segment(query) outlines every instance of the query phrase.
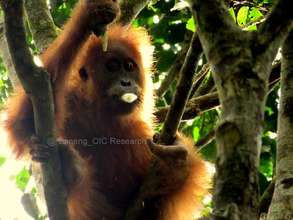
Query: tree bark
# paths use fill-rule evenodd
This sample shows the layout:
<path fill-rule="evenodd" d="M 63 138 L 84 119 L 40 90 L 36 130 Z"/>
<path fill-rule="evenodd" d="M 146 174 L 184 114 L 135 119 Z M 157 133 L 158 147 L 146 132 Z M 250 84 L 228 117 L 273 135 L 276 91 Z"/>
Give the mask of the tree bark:
<path fill-rule="evenodd" d="M 280 108 L 278 118 L 278 140 L 277 151 L 276 174 L 276 183 L 273 198 L 268 215 L 268 220 L 276 220 L 293 219 L 293 30 L 291 32 L 283 46 L 282 53 L 281 76 L 281 87 Z"/>
<path fill-rule="evenodd" d="M 16 72 L 12 62 L 8 47 L 6 39 L 4 32 L 4 25 L 3 16 L 0 15 L 0 55 L 7 70 L 9 74 L 9 78 L 13 88 L 17 87 L 18 84 L 19 86 L 19 80 L 18 80 Z"/>
<path fill-rule="evenodd" d="M 26 15 L 31 33 L 35 42 L 36 47 L 41 51 L 43 51 L 54 41 L 57 36 L 58 35 L 57 30 L 50 13 L 46 0 L 25 0 L 25 7 Z"/>

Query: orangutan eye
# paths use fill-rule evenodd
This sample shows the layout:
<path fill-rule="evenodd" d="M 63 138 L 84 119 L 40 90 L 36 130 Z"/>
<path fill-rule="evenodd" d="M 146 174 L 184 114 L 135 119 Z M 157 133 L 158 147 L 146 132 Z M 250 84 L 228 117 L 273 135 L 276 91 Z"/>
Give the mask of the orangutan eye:
<path fill-rule="evenodd" d="M 125 61 L 124 65 L 124 69 L 129 72 L 133 72 L 137 67 L 136 63 L 133 61 L 133 60 L 129 59 Z"/>
<path fill-rule="evenodd" d="M 82 67 L 79 71 L 80 78 L 84 81 L 87 81 L 88 79 L 88 75 L 87 71 L 85 67 Z"/>
<path fill-rule="evenodd" d="M 121 65 L 120 61 L 116 58 L 112 58 L 108 60 L 107 59 L 105 66 L 106 64 L 106 69 L 110 72 L 116 72 L 120 70 L 121 69 Z"/>

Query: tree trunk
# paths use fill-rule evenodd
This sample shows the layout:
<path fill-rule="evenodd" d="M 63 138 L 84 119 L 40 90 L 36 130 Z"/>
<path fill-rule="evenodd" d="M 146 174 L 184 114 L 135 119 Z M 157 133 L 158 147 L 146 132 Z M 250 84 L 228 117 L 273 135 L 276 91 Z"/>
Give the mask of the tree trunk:
<path fill-rule="evenodd" d="M 214 209 L 212 219 L 247 220 L 259 220 L 258 205 L 259 198 L 258 175 L 258 168 L 261 145 L 261 139 L 265 104 L 271 65 L 279 47 L 283 42 L 292 26 L 292 13 L 287 9 L 292 3 L 288 0 L 280 0 L 276 5 L 273 11 L 264 24 L 254 33 L 242 31 L 235 23 L 225 6 L 224 1 L 218 0 L 190 0 L 192 9 L 198 24 L 198 33 L 206 56 L 211 66 L 215 83 L 218 91 L 222 112 L 221 120 L 216 131 L 216 138 L 218 150 L 216 165 L 216 174 L 213 199 Z M 285 20 L 279 21 L 281 12 Z"/>
<path fill-rule="evenodd" d="M 281 89 L 280 108 L 278 118 L 278 139 L 277 152 L 276 175 L 276 183 L 273 198 L 268 215 L 268 220 L 276 220 L 293 219 L 293 32 L 292 30 L 284 44 L 282 51 L 281 82 Z"/>

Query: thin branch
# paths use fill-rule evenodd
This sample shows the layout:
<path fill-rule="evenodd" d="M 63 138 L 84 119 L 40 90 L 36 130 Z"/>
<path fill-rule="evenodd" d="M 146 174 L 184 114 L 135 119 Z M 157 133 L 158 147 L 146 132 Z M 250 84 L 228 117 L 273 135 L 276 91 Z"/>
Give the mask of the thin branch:
<path fill-rule="evenodd" d="M 247 23 L 241 27 L 243 31 L 244 30 L 249 30 L 249 27 L 254 26 L 258 27 L 267 19 L 262 17 L 258 19 Z"/>
<path fill-rule="evenodd" d="M 214 86 L 214 81 L 212 75 L 213 74 L 209 74 L 210 70 L 210 68 L 209 64 L 205 64 L 199 72 L 198 74 L 201 75 L 202 73 L 205 77 L 200 84 L 196 86 L 196 85 L 193 86 L 190 97 L 198 97 L 207 94 L 211 92 L 215 85 Z"/>
<path fill-rule="evenodd" d="M 220 105 L 219 104 L 218 94 L 216 92 L 214 93 L 213 93 L 198 97 L 190 99 L 187 104 L 184 113 L 182 117 L 182 120 L 189 120 L 195 117 L 204 112 L 212 109 Z M 160 109 L 156 112 L 154 113 L 158 122 L 163 122 L 165 119 L 170 108 L 169 106 Z"/>
<path fill-rule="evenodd" d="M 192 39 L 190 47 L 180 73 L 180 77 L 179 81 L 177 85 L 176 92 L 172 101 L 171 107 L 168 112 L 166 118 L 160 137 L 160 143 L 168 144 L 172 144 L 175 139 L 176 133 L 186 105 L 190 94 L 193 80 L 194 73 L 196 69 L 198 61 L 202 53 L 202 48 L 198 38 L 197 34 L 195 33 Z"/>
<path fill-rule="evenodd" d="M 269 79 L 269 93 L 271 92 L 280 81 L 281 66 L 281 62 L 278 62 L 273 65 L 271 73 Z"/>
<path fill-rule="evenodd" d="M 272 199 L 275 187 L 275 177 L 270 183 L 261 197 L 259 206 L 259 210 L 260 214 L 263 213 L 267 213 Z"/>
<path fill-rule="evenodd" d="M 245 6 L 252 7 L 257 7 L 260 11 L 265 12 L 265 13 L 269 11 L 266 7 L 258 7 L 260 6 L 256 3 L 251 1 L 245 1 L 241 0 L 239 1 L 235 1 L 231 2 L 230 6 L 232 6 L 237 12 L 241 7 Z"/>
<path fill-rule="evenodd" d="M 188 47 L 187 47 L 183 49 L 177 57 L 170 69 L 168 73 L 162 82 L 160 87 L 156 90 L 156 94 L 158 97 L 162 97 L 168 89 L 174 80 L 179 74 L 180 70 L 182 67 L 184 59 L 188 50 Z"/>
<path fill-rule="evenodd" d="M 184 113 L 182 117 L 182 120 L 190 120 L 204 112 L 215 108 L 219 106 L 219 101 L 217 92 L 213 92 L 208 94 L 196 97 L 193 98 L 189 100 L 186 106 Z M 270 76 L 269 87 L 270 91 L 268 92 L 271 92 L 275 85 L 279 82 L 280 78 L 280 63 L 275 63 L 277 64 L 273 65 L 272 71 Z M 169 110 L 170 106 L 166 106 L 168 107 L 161 108 L 153 114 L 157 117 L 156 118 L 160 123 L 164 121 Z"/>
<path fill-rule="evenodd" d="M 207 145 L 212 142 L 215 138 L 215 131 L 213 128 L 207 135 L 196 142 L 195 146 L 200 150 L 197 151 L 200 151 Z"/>
<path fill-rule="evenodd" d="M 53 100 L 51 84 L 48 74 L 43 70 L 35 66 L 29 49 L 26 43 L 26 38 L 23 20 L 23 1 L 19 0 L 1 0 L 1 5 L 4 12 L 6 36 L 11 56 L 18 76 L 26 92 L 29 96 L 31 98 L 34 110 L 36 134 L 40 138 L 43 143 L 48 143 L 49 138 L 54 140 L 55 134 L 55 126 Z M 66 200 L 67 196 L 66 190 L 63 183 L 60 160 L 58 152 L 58 148 L 53 148 L 51 157 L 47 163 L 42 164 L 42 169 L 45 195 L 50 219 L 68 219 L 67 206 Z"/>
<path fill-rule="evenodd" d="M 167 75 L 162 82 L 160 87 L 156 90 L 156 94 L 158 97 L 162 97 L 169 88 L 172 82 L 176 79 L 177 79 L 183 64 L 187 53 L 189 48 L 190 42 L 192 38 L 193 34 L 190 32 L 186 32 L 184 37 L 183 48 L 179 53 L 177 56 L 176 60 L 173 63 L 169 70 Z"/>
<path fill-rule="evenodd" d="M 205 80 L 206 76 L 208 73 L 207 69 L 206 71 L 206 66 L 204 65 L 201 70 L 197 70 L 197 71 L 196 75 L 193 80 L 193 84 L 191 90 L 189 98 L 191 98 L 193 96 L 194 92 L 198 90 L 201 86 Z M 205 94 L 207 94 L 206 92 Z"/>
<path fill-rule="evenodd" d="M 275 81 L 279 81 L 280 77 L 281 67 L 281 62 L 279 62 L 281 61 L 277 62 L 274 64 L 273 65 L 271 73 L 269 79 L 269 83 L 271 84 L 275 82 Z"/>

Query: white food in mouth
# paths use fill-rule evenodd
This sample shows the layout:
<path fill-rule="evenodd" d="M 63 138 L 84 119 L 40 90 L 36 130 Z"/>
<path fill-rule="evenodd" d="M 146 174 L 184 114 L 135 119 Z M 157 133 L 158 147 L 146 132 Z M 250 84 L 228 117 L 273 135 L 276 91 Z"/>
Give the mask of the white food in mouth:
<path fill-rule="evenodd" d="M 138 99 L 138 96 L 136 94 L 132 93 L 126 93 L 121 96 L 121 100 L 127 103 L 132 103 Z"/>

